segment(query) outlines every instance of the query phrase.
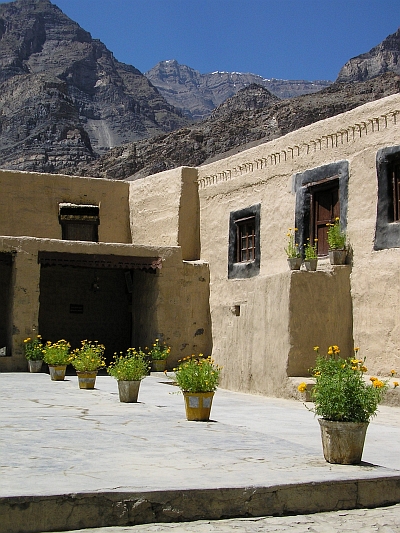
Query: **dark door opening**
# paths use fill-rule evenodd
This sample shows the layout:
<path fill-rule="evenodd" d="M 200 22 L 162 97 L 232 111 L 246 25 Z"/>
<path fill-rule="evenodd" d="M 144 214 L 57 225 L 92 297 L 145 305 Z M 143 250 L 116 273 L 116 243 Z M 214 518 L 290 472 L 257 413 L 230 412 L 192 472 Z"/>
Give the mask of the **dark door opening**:
<path fill-rule="evenodd" d="M 2 355 L 11 355 L 11 329 L 10 325 L 11 309 L 11 294 L 12 290 L 11 286 L 12 280 L 12 255 L 7 253 L 0 253 L 0 347 Z"/>
<path fill-rule="evenodd" d="M 39 331 L 45 341 L 49 340 L 54 342 L 60 339 L 64 339 L 70 342 L 73 349 L 79 347 L 82 340 L 97 341 L 105 345 L 107 362 L 111 361 L 114 353 L 124 352 L 132 344 L 132 289 L 126 282 L 126 269 L 104 268 L 99 269 L 69 266 L 46 266 L 42 265 L 40 279 Z"/>

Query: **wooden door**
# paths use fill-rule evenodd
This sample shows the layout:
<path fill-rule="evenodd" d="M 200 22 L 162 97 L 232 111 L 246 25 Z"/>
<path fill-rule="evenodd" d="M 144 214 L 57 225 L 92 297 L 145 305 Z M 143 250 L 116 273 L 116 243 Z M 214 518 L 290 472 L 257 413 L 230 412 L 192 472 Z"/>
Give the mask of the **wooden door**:
<path fill-rule="evenodd" d="M 336 180 L 315 188 L 312 193 L 312 219 L 310 241 L 312 242 L 317 238 L 317 251 L 319 256 L 323 256 L 328 254 L 327 228 L 327 224 L 334 222 L 336 217 L 339 217 L 340 213 L 339 194 L 339 185 L 337 180 Z"/>

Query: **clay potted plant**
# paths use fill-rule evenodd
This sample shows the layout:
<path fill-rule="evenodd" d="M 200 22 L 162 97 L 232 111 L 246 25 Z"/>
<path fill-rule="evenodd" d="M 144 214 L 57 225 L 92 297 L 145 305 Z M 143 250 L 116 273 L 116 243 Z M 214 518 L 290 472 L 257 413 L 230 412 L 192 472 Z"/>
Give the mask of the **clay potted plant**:
<path fill-rule="evenodd" d="M 331 265 L 341 265 L 345 264 L 347 254 L 346 245 L 346 234 L 341 228 L 340 222 L 340 218 L 336 216 L 334 223 L 328 223 L 327 237 L 329 248 L 329 257 Z"/>
<path fill-rule="evenodd" d="M 120 402 L 129 403 L 133 403 L 137 402 L 140 385 L 143 378 L 148 375 L 149 369 L 149 363 L 145 353 L 139 349 L 138 351 L 134 348 L 128 348 L 125 354 L 114 354 L 114 359 L 107 369 L 107 373 L 118 380 L 118 386 Z"/>
<path fill-rule="evenodd" d="M 78 377 L 79 388 L 84 389 L 94 389 L 97 374 L 99 369 L 100 369 L 106 366 L 104 356 L 105 347 L 97 341 L 82 340 L 81 343 L 81 347 L 74 350 L 73 353 L 73 357 L 71 363 L 75 369 Z"/>
<path fill-rule="evenodd" d="M 356 464 L 361 462 L 365 437 L 370 419 L 376 415 L 379 404 L 387 389 L 387 383 L 375 378 L 368 382 L 364 379 L 364 374 L 367 370 L 364 360 L 358 358 L 358 348 L 356 348 L 352 357 L 341 358 L 339 346 L 329 346 L 327 356 L 320 355 L 318 346 L 313 349 L 317 352 L 315 366 L 312 371 L 315 383 L 310 394 L 315 405 L 312 411 L 321 418 L 318 419 L 320 425 L 324 456 L 327 462 L 339 464 Z"/>
<path fill-rule="evenodd" d="M 196 421 L 208 421 L 209 419 L 213 397 L 219 383 L 221 368 L 209 357 L 204 357 L 202 353 L 197 356 L 193 355 L 181 360 L 179 366 L 174 369 L 176 383 L 184 394 L 185 406 L 187 420 Z"/>
<path fill-rule="evenodd" d="M 47 341 L 43 348 L 44 357 L 43 358 L 44 362 L 48 364 L 50 373 L 51 380 L 56 381 L 63 381 L 65 378 L 66 368 L 73 358 L 70 352 L 70 344 L 66 340 L 62 339 L 56 342 Z"/>
<path fill-rule="evenodd" d="M 302 260 L 298 243 L 295 242 L 295 237 L 298 230 L 297 228 L 289 228 L 287 235 L 288 241 L 285 251 L 287 255 L 287 259 L 290 270 L 300 270 L 301 264 L 302 264 Z"/>
<path fill-rule="evenodd" d="M 40 372 L 42 367 L 43 361 L 43 346 L 42 339 L 40 335 L 36 335 L 35 339 L 30 337 L 24 339 L 24 346 L 25 356 L 28 362 L 30 372 L 35 373 Z"/>
<path fill-rule="evenodd" d="M 167 359 L 170 355 L 171 349 L 165 342 L 160 342 L 160 339 L 156 338 L 151 348 L 148 352 L 148 355 L 151 361 L 151 370 L 155 372 L 163 372 L 166 368 Z"/>
<path fill-rule="evenodd" d="M 304 249 L 304 265 L 307 271 L 316 271 L 318 262 L 317 247 L 316 243 L 319 239 L 314 239 L 314 243 L 312 246 L 308 237 L 306 245 Z"/>

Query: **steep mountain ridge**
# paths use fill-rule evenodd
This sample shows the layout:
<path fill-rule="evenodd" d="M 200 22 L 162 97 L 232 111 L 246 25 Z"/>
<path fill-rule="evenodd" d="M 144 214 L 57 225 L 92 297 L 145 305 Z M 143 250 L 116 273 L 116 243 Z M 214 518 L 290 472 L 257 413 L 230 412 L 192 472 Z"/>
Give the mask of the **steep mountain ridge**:
<path fill-rule="evenodd" d="M 373 48 L 368 52 L 351 59 L 343 66 L 339 73 L 336 81 L 341 82 L 356 82 L 368 80 L 381 75 L 387 72 L 393 72 L 400 75 L 400 27 L 396 32 L 390 35 L 386 38 L 378 45 Z"/>
<path fill-rule="evenodd" d="M 18 0 L 0 5 L 0 162 L 3 167 L 27 170 L 59 172 L 80 162 L 93 160 L 98 153 L 120 144 L 170 131 L 189 123 L 186 119 L 165 100 L 141 72 L 132 66 L 118 62 L 101 41 L 95 39 L 48 0 Z"/>
<path fill-rule="evenodd" d="M 365 103 L 382 98 L 400 91 L 400 77 L 393 73 L 387 73 L 379 77 L 359 83 L 336 83 L 318 93 L 305 95 L 290 99 L 280 100 L 263 87 L 254 84 L 243 89 L 218 107 L 209 118 L 192 126 L 177 130 L 165 135 L 132 143 L 113 149 L 91 165 L 82 165 L 79 169 L 80 174 L 113 179 L 139 179 L 158 172 L 182 166 L 197 166 L 241 151 L 250 147 L 273 139 L 312 123 L 347 111 Z"/>
<path fill-rule="evenodd" d="M 353 59 L 341 70 L 341 76 L 352 78 L 348 83 L 338 81 L 318 92 L 281 100 L 264 86 L 252 81 L 275 82 L 252 74 L 226 73 L 211 73 L 211 77 L 199 80 L 200 73 L 188 67 L 171 62 L 170 71 L 165 71 L 164 83 L 173 95 L 175 89 L 170 80 L 174 76 L 182 102 L 189 98 L 190 90 L 194 90 L 200 112 L 209 100 L 208 117 L 200 122 L 190 121 L 165 100 L 149 80 L 134 67 L 118 62 L 101 41 L 95 39 L 48 0 L 18 0 L 0 5 L 0 167 L 11 169 L 92 176 L 119 179 L 138 179 L 153 173 L 183 165 L 196 166 L 275 138 L 312 123 L 400 91 L 400 78 L 396 72 L 400 47 L 398 31 L 368 53 Z M 360 77 L 360 71 L 367 81 L 351 81 Z M 229 91 L 234 91 L 233 97 L 225 98 Z M 188 91 L 180 93 L 182 83 Z"/>
<path fill-rule="evenodd" d="M 261 85 L 280 98 L 287 98 L 316 92 L 330 85 L 332 81 L 317 81 L 266 79 L 256 74 L 233 72 L 215 72 L 204 74 L 188 66 L 179 64 L 175 59 L 160 62 L 144 74 L 171 105 L 182 110 L 185 115 L 195 120 L 200 120 L 209 116 L 214 109 L 223 102 L 234 95 L 240 90 L 252 84 Z"/>

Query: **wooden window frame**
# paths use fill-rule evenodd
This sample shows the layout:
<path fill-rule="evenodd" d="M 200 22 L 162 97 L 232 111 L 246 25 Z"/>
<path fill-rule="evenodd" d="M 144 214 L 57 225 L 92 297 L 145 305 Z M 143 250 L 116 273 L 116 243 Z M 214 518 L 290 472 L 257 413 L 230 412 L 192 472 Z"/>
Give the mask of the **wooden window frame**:
<path fill-rule="evenodd" d="M 318 187 L 322 187 L 338 179 L 339 186 L 339 214 L 342 230 L 346 232 L 347 222 L 348 194 L 349 170 L 349 164 L 347 160 L 343 160 L 297 173 L 292 176 L 292 191 L 296 196 L 295 219 L 294 223 L 298 230 L 298 241 L 301 254 L 304 256 L 304 248 L 308 238 L 313 237 L 312 193 Z"/>
<path fill-rule="evenodd" d="M 251 261 L 255 261 L 255 226 L 256 228 L 255 216 L 250 216 L 235 221 L 236 229 L 236 262 L 238 263 Z"/>
<path fill-rule="evenodd" d="M 392 191 L 393 217 L 393 222 L 400 222 L 400 159 L 399 159 L 392 162 L 389 167 L 389 174 L 391 181 Z"/>
<path fill-rule="evenodd" d="M 236 211 L 230 213 L 229 232 L 228 263 L 228 279 L 245 278 L 249 278 L 258 275 L 260 268 L 260 204 L 258 204 Z"/>
<path fill-rule="evenodd" d="M 310 192 L 310 229 L 309 238 L 311 243 L 315 243 L 316 238 L 317 252 L 319 257 L 324 257 L 328 255 L 328 250 L 327 237 L 325 243 L 321 243 L 321 239 L 318 235 L 318 226 L 320 225 L 321 221 L 316 220 L 317 206 L 316 208 L 318 194 L 324 191 L 337 191 L 338 199 L 336 203 L 331 203 L 331 210 L 329 218 L 323 221 L 325 226 L 328 223 L 334 223 L 336 217 L 340 215 L 339 183 L 339 176 L 333 176 L 325 179 L 321 179 L 317 184 L 312 184 L 309 186 Z"/>
<path fill-rule="evenodd" d="M 377 153 L 376 160 L 377 182 L 378 187 L 377 210 L 374 244 L 374 250 L 381 250 L 391 248 L 400 248 L 400 146 L 394 146 L 381 149 Z"/>
<path fill-rule="evenodd" d="M 99 215 L 99 207 L 95 205 L 72 204 L 68 203 L 59 204 L 59 220 L 62 230 L 62 240 L 69 240 L 98 242 L 98 225 L 100 224 Z"/>

